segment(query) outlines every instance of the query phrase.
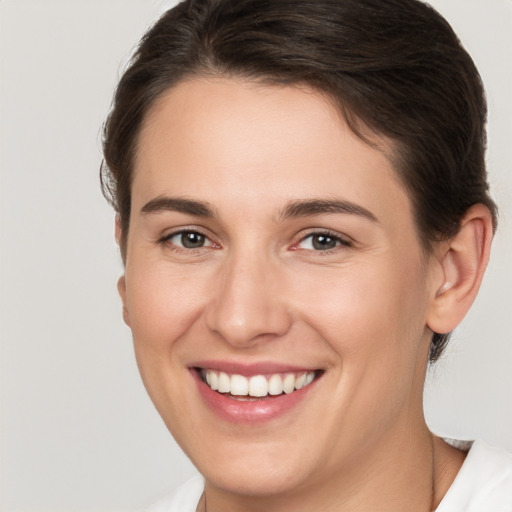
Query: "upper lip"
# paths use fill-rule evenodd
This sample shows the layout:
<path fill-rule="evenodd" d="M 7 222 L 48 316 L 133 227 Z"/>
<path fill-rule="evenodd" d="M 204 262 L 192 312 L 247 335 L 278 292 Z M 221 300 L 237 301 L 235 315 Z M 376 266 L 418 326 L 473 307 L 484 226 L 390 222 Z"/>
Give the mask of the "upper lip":
<path fill-rule="evenodd" d="M 197 362 L 191 365 L 191 368 L 215 370 L 231 374 L 237 374 L 245 376 L 284 373 L 293 373 L 315 371 L 319 370 L 319 367 L 313 368 L 310 366 L 302 366 L 283 363 L 266 361 L 259 362 L 243 363 L 232 361 L 207 360 Z"/>

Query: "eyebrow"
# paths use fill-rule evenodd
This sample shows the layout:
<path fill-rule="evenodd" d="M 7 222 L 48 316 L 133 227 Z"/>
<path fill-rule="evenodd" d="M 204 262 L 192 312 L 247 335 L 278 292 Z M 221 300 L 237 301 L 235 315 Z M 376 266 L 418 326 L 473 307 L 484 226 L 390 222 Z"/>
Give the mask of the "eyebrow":
<path fill-rule="evenodd" d="M 282 220 L 292 218 L 316 215 L 322 214 L 337 213 L 350 214 L 360 216 L 368 219 L 374 222 L 378 222 L 377 218 L 372 212 L 361 206 L 349 201 L 341 200 L 310 199 L 304 200 L 294 201 L 288 204 L 280 214 L 278 218 Z"/>
<path fill-rule="evenodd" d="M 278 216 L 278 220 L 324 214 L 339 213 L 356 215 L 364 217 L 374 222 L 378 222 L 377 217 L 371 212 L 365 208 L 352 202 L 343 200 L 309 199 L 307 200 L 299 200 L 291 202 L 282 210 Z M 141 209 L 141 213 L 145 214 L 158 213 L 169 211 L 182 213 L 200 217 L 211 218 L 215 216 L 213 208 L 206 202 L 183 198 L 163 196 L 159 196 L 146 203 Z"/>
<path fill-rule="evenodd" d="M 159 213 L 167 211 L 177 212 L 196 216 L 210 218 L 214 216 L 214 212 L 212 207 L 208 203 L 185 198 L 181 198 L 164 196 L 160 196 L 151 200 L 141 208 L 141 213 L 146 214 L 155 213 Z"/>

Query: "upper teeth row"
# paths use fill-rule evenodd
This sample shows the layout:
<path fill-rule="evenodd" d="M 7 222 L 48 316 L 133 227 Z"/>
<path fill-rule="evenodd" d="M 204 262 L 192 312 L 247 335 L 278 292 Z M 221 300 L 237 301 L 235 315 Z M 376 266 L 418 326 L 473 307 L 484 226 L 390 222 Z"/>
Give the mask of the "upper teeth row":
<path fill-rule="evenodd" d="M 214 370 L 203 370 L 202 373 L 207 383 L 211 389 L 223 393 L 230 393 L 233 395 L 242 396 L 263 397 L 267 395 L 279 395 L 283 393 L 289 394 L 310 384 L 315 379 L 315 372 L 305 372 L 297 374 L 293 373 L 279 374 L 274 374 L 270 376 L 259 375 L 255 375 L 249 378 L 238 374 L 229 375 L 223 372 L 219 372 Z"/>

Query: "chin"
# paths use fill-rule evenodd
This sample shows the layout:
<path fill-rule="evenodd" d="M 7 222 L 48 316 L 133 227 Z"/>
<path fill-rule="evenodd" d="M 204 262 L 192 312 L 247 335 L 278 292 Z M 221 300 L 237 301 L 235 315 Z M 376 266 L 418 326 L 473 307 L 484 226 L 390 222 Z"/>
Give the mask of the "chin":
<path fill-rule="evenodd" d="M 322 468 L 315 468 L 314 460 L 308 460 L 309 447 L 297 442 L 296 436 L 285 436 L 277 435 L 271 440 L 267 439 L 251 440 L 246 436 L 241 436 L 237 439 L 229 439 L 225 437 L 211 436 L 205 444 L 206 437 L 202 437 L 203 441 L 193 445 L 189 451 L 187 446 L 183 445 L 193 463 L 209 484 L 230 493 L 241 495 L 262 497 L 283 494 L 301 487 L 315 473 Z"/>
<path fill-rule="evenodd" d="M 258 497 L 266 497 L 283 494 L 300 487 L 306 477 L 298 472 L 296 467 L 290 467 L 285 459 L 279 464 L 274 460 L 266 462 L 260 461 L 240 467 L 237 463 L 233 464 L 224 464 L 221 471 L 216 468 L 198 468 L 208 483 L 227 492 L 239 495 Z"/>

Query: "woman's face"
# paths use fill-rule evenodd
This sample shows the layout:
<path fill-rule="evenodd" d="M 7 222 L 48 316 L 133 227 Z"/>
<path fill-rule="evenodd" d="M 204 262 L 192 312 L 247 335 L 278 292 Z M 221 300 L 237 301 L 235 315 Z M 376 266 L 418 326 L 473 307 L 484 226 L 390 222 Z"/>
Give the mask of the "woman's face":
<path fill-rule="evenodd" d="M 385 153 L 368 146 L 352 133 L 328 101 L 317 92 L 290 86 L 264 86 L 232 78 L 188 80 L 167 92 L 151 110 L 141 132 L 135 166 L 125 277 L 120 280 L 126 320 L 133 332 L 137 360 L 145 386 L 170 431 L 207 480 L 224 489 L 256 495 L 280 493 L 348 471 L 372 453 L 412 434 L 422 425 L 421 400 L 430 333 L 426 325 L 432 293 L 432 266 L 424 256 L 414 226 L 409 197 L 399 182 Z"/>

